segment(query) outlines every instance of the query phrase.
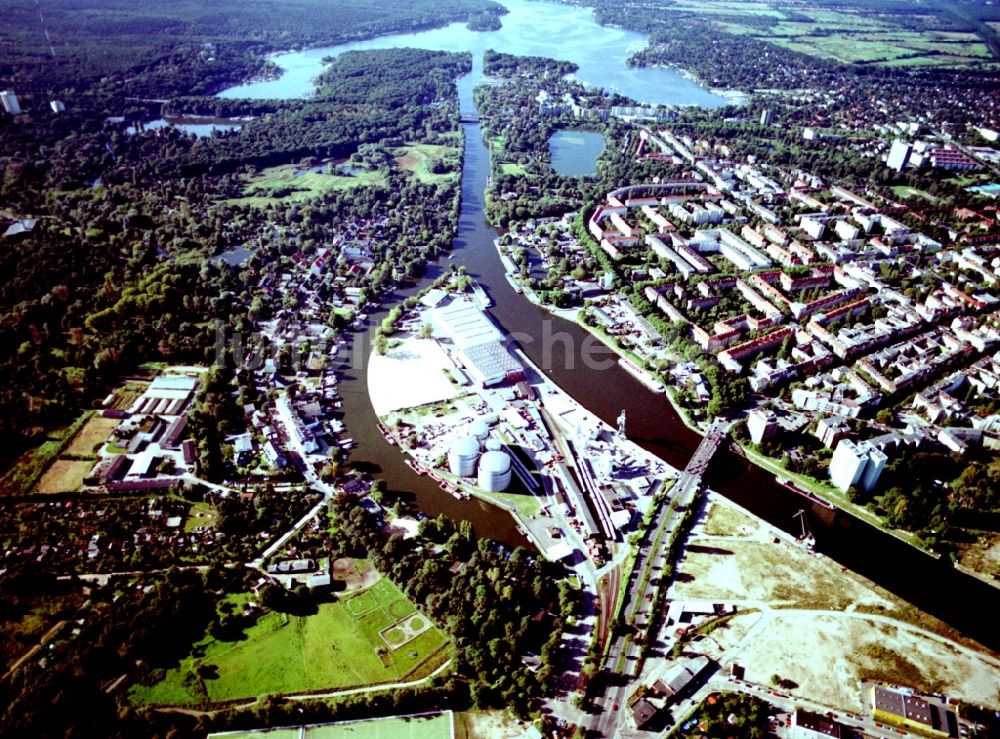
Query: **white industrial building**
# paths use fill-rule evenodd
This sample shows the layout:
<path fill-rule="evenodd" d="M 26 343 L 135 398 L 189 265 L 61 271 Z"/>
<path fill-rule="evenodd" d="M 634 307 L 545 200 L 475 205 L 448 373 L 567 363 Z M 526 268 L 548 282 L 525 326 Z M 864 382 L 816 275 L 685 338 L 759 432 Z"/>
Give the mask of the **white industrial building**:
<path fill-rule="evenodd" d="M 523 380 L 523 367 L 513 356 L 504 344 L 504 335 L 480 308 L 467 299 L 455 299 L 432 312 L 432 319 L 436 328 L 450 339 L 459 351 L 468 371 L 482 386 L 487 387 L 510 381 Z"/>
<path fill-rule="evenodd" d="M 199 385 L 197 377 L 186 375 L 162 375 L 155 378 L 147 389 L 133 404 L 130 410 L 133 414 L 153 414 L 169 416 L 177 416 L 185 412 Z"/>
<path fill-rule="evenodd" d="M 866 442 L 856 443 L 849 439 L 842 439 L 837 446 L 830 463 L 830 476 L 835 486 L 844 493 L 854 485 L 867 493 L 874 488 L 887 461 L 887 456 L 881 451 Z"/>

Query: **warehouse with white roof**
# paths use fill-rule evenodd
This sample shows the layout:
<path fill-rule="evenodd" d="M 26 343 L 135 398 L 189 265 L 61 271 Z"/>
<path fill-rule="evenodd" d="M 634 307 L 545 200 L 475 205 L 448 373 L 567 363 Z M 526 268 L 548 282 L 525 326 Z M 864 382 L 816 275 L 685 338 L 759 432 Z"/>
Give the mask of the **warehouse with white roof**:
<path fill-rule="evenodd" d="M 523 378 L 523 367 L 504 345 L 504 335 L 483 311 L 469 300 L 464 298 L 453 300 L 431 312 L 434 326 L 452 341 L 467 369 L 475 381 L 486 387 L 509 381 L 516 381 Z"/>

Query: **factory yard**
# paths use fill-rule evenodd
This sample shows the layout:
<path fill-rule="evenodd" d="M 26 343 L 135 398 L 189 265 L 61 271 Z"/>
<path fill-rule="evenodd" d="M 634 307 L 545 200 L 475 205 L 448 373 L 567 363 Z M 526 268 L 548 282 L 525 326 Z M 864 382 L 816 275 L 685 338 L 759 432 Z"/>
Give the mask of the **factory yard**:
<path fill-rule="evenodd" d="M 718 661 L 726 675 L 736 663 L 745 670 L 744 681 L 796 698 L 808 699 L 837 710 L 862 714 L 861 682 L 868 680 L 910 686 L 922 692 L 938 692 L 977 704 L 1000 707 L 1000 688 L 995 681 L 1000 660 L 969 640 L 952 641 L 953 633 L 945 626 L 823 556 L 809 553 L 787 535 L 752 517 L 713 493 L 702 521 L 695 528 L 678 566 L 678 576 L 669 593 L 670 613 L 686 612 L 684 618 L 666 624 L 661 637 L 669 649 L 678 637 L 684 640 L 685 654 L 700 653 Z M 719 621 L 703 604 L 724 604 L 739 614 Z M 648 664 L 647 682 L 666 668 L 659 657 Z"/>
<path fill-rule="evenodd" d="M 397 410 L 448 400 L 460 394 L 461 388 L 453 383 L 447 373 L 452 364 L 437 342 L 412 335 L 395 336 L 386 354 L 371 353 L 368 368 L 369 393 L 375 413 L 382 416 Z"/>

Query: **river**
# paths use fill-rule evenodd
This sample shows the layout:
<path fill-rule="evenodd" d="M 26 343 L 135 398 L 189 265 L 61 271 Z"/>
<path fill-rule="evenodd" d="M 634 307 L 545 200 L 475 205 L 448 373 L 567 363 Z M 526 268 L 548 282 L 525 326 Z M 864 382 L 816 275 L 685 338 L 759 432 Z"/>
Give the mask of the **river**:
<path fill-rule="evenodd" d="M 526 354 L 566 391 L 594 413 L 612 425 L 623 408 L 628 414 L 628 437 L 676 467 L 683 467 L 701 439 L 684 425 L 663 395 L 654 395 L 616 364 L 602 371 L 585 367 L 578 352 L 588 334 L 576 325 L 551 316 L 511 290 L 493 243 L 498 234 L 484 219 L 484 194 L 489 174 L 489 156 L 478 124 L 463 124 L 466 143 L 462 175 L 462 202 L 458 233 L 453 242 L 453 262 L 465 266 L 496 303 L 491 313 L 506 333 L 531 337 L 558 334 L 567 339 L 555 342 L 550 357 L 545 357 L 540 340 L 520 342 Z M 805 507 L 818 550 L 995 650 L 1000 650 L 1000 635 L 993 626 L 1000 604 L 1000 591 L 925 554 L 843 511 L 830 511 L 778 486 L 771 475 L 729 452 L 717 455 L 706 479 L 711 487 L 778 527 L 798 534 L 794 513 Z M 561 5 L 505 0 L 512 12 L 502 19 L 508 35 L 527 17 L 546 24 L 547 33 L 513 38 L 510 46 L 503 46 L 504 31 L 483 34 L 461 33 L 464 26 L 379 38 L 340 47 L 301 52 L 295 57 L 315 56 L 315 63 L 304 73 L 300 67 L 276 81 L 252 83 L 225 91 L 227 96 L 289 98 L 304 94 L 302 85 L 317 74 L 321 57 L 353 49 L 420 45 L 420 40 L 465 38 L 469 47 L 432 47 L 475 52 L 473 72 L 457 80 L 462 114 L 475 113 L 471 92 L 482 76 L 482 50 L 489 47 L 516 54 L 539 54 L 578 61 L 601 43 L 604 34 L 627 46 L 642 36 L 596 26 L 589 12 Z M 390 490 L 411 492 L 422 511 L 471 521 L 478 532 L 512 545 L 526 543 L 507 514 L 480 501 L 459 502 L 441 491 L 431 480 L 411 472 L 398 448 L 388 445 L 375 428 L 376 418 L 368 396 L 365 358 L 382 312 L 370 317 L 365 332 L 356 334 L 341 384 L 346 426 L 358 444 L 352 457 L 388 482 Z M 591 68 L 582 64 L 578 77 L 587 82 L 615 79 L 618 90 L 645 102 L 702 103 L 711 94 L 672 71 L 668 88 L 655 84 L 669 70 L 631 70 L 624 65 L 624 46 L 618 56 L 601 58 L 602 68 L 589 77 Z M 428 279 L 434 279 L 449 263 L 443 260 L 429 266 Z M 419 289 L 411 286 L 393 295 L 386 307 Z M 553 28 L 569 23 L 583 24 L 554 35 Z"/>

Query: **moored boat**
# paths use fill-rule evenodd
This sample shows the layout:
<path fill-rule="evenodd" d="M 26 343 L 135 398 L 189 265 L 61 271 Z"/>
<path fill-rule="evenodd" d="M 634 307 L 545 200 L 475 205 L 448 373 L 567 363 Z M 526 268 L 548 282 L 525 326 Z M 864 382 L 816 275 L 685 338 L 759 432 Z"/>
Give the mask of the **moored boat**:
<path fill-rule="evenodd" d="M 831 503 L 811 492 L 802 489 L 796 486 L 790 479 L 779 476 L 776 476 L 776 482 L 783 487 L 805 498 L 811 502 L 821 506 L 829 510 L 834 510 L 837 508 Z"/>

